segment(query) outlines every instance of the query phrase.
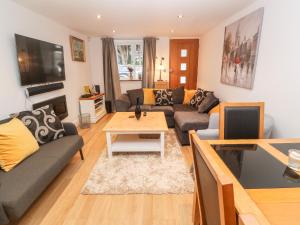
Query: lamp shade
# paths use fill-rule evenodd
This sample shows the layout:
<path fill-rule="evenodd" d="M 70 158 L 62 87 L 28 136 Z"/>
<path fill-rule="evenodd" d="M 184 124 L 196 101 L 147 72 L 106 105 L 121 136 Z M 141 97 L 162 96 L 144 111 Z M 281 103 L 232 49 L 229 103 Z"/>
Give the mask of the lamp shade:
<path fill-rule="evenodd" d="M 165 70 L 165 66 L 163 64 L 159 64 L 161 65 L 158 65 L 158 70 L 164 71 Z"/>

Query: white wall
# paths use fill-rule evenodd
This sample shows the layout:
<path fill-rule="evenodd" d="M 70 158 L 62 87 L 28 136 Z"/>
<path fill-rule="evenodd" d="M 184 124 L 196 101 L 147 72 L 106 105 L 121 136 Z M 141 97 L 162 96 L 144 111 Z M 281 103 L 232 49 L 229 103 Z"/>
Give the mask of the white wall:
<path fill-rule="evenodd" d="M 85 63 L 75 62 L 71 60 L 71 54 L 69 40 L 69 35 L 73 35 L 87 41 L 87 37 L 69 29 L 45 17 L 35 13 L 9 0 L 1 0 L 0 5 L 0 53 L 1 57 L 0 64 L 0 117 L 5 118 L 11 113 L 27 109 L 31 109 L 31 103 L 39 102 L 54 97 L 66 94 L 69 113 L 69 117 L 65 120 L 76 122 L 79 111 L 78 99 L 82 92 L 82 86 L 91 83 L 89 63 L 89 58 L 87 53 L 87 60 Z M 58 44 L 63 45 L 64 51 L 66 81 L 64 82 L 65 88 L 61 90 L 35 96 L 30 98 L 26 104 L 24 89 L 20 84 L 19 73 L 16 55 L 16 50 L 14 38 L 15 33 Z"/>
<path fill-rule="evenodd" d="M 156 47 L 156 56 L 158 57 L 156 61 L 156 67 L 157 69 L 160 62 L 161 57 L 163 57 L 166 59 L 163 61 L 164 67 L 165 65 L 166 70 L 162 72 L 162 79 L 168 81 L 169 79 L 169 47 L 170 39 L 167 37 L 159 37 L 159 40 L 157 40 Z M 155 76 L 155 80 L 158 80 L 159 78 L 159 70 L 156 69 Z"/>
<path fill-rule="evenodd" d="M 121 93 L 126 93 L 128 89 L 129 90 L 134 89 L 138 89 L 142 87 L 142 81 L 120 81 L 121 91 Z"/>
<path fill-rule="evenodd" d="M 89 39 L 88 46 L 90 58 L 92 79 L 93 84 L 100 84 L 102 89 L 100 90 L 104 90 L 103 71 L 102 45 L 101 37 L 91 37 Z M 157 45 L 156 50 L 157 55 L 158 59 L 156 63 L 156 67 L 159 65 L 161 56 L 165 58 L 164 63 L 166 71 L 162 72 L 162 80 L 169 80 L 169 37 L 160 37 L 156 44 Z M 121 92 L 125 94 L 127 90 L 141 88 L 143 83 L 140 81 L 120 81 L 121 87 Z M 155 80 L 159 80 L 159 72 L 157 69 L 155 76 Z"/>
<path fill-rule="evenodd" d="M 299 55 L 300 49 L 300 15 L 299 11 L 300 5 L 300 1 L 290 0 L 283 1 L 279 0 L 266 1 L 260 0 L 232 16 L 216 27 L 205 34 L 200 38 L 199 67 L 198 86 L 215 91 L 216 95 L 224 101 L 264 101 L 266 105 L 266 112 L 275 118 L 275 129 L 273 135 L 275 137 L 300 137 L 300 99 L 300 59 Z M 225 26 L 231 23 L 262 6 L 265 8 L 258 59 L 257 63 L 255 80 L 253 90 L 248 90 L 226 85 L 220 83 L 221 65 L 223 48 L 224 30 Z"/>

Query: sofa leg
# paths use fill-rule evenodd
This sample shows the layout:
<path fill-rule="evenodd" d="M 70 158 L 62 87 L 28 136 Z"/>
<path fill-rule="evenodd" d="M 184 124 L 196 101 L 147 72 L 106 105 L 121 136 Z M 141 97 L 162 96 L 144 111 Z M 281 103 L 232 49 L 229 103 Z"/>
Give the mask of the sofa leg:
<path fill-rule="evenodd" d="M 79 153 L 80 153 L 81 160 L 84 160 L 84 157 L 82 149 L 79 149 Z"/>

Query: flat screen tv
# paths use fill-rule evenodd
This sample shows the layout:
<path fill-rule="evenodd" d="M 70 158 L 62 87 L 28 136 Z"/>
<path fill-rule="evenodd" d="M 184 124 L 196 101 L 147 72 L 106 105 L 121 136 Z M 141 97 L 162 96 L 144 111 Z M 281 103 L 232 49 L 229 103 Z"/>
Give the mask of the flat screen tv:
<path fill-rule="evenodd" d="M 17 51 L 17 57 L 20 74 L 21 86 L 36 84 L 60 81 L 65 80 L 65 72 L 64 57 L 63 46 L 27 37 L 21 35 L 15 34 L 15 38 Z"/>

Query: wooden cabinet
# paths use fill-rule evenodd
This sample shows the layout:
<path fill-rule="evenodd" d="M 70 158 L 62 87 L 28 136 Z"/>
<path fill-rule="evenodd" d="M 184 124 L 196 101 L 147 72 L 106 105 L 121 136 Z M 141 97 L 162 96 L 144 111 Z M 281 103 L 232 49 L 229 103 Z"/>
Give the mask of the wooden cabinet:
<path fill-rule="evenodd" d="M 105 95 L 103 94 L 99 94 L 88 98 L 80 98 L 80 110 L 81 114 L 85 114 L 86 113 L 90 114 L 91 119 L 91 123 L 95 123 L 100 119 L 106 114 L 105 103 Z"/>
<path fill-rule="evenodd" d="M 167 81 L 156 81 L 155 84 L 155 89 L 165 89 L 169 88 L 169 82 Z"/>

